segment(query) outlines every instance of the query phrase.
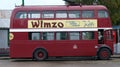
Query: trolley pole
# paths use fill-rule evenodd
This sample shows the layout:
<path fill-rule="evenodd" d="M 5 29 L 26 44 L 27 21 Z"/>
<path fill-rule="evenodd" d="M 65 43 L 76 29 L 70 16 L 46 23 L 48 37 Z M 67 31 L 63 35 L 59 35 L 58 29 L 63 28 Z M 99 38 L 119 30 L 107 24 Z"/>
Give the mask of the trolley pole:
<path fill-rule="evenodd" d="M 22 6 L 24 6 L 24 0 L 22 0 Z"/>

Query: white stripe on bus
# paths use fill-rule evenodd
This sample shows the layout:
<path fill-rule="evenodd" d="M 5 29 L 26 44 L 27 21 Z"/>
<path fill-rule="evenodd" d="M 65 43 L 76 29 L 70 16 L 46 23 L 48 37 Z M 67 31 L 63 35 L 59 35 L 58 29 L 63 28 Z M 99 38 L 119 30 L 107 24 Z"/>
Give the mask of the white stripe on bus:
<path fill-rule="evenodd" d="M 63 28 L 61 29 L 59 28 L 60 29 L 54 28 L 49 29 L 51 28 L 48 29 L 41 29 L 40 28 L 38 29 L 39 28 L 35 29 L 30 28 L 32 29 L 10 29 L 10 32 L 57 32 L 58 30 L 58 32 L 71 31 L 98 31 L 98 29 L 105 29 L 103 30 L 113 29 L 111 28 L 70 28 L 72 29 L 68 28 Z"/>

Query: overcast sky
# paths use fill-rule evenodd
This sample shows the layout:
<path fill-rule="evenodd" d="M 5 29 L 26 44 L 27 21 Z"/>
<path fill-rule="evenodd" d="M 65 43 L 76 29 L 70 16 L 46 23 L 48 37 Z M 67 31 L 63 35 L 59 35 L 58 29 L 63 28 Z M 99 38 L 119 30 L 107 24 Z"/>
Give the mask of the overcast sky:
<path fill-rule="evenodd" d="M 25 1 L 25 5 L 64 5 L 64 1 L 62 0 L 23 0 Z M 17 5 L 21 5 L 22 4 L 22 0 L 0 0 L 0 9 L 11 9 L 15 8 L 15 3 Z"/>

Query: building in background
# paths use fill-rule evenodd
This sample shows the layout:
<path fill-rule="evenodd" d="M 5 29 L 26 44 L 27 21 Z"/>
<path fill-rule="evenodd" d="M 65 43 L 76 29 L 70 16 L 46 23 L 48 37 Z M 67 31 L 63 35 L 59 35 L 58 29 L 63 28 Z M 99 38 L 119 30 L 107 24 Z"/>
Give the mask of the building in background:
<path fill-rule="evenodd" d="M 0 10 L 0 56 L 3 55 L 8 55 L 9 53 L 9 32 L 10 22 L 10 18 L 12 10 Z"/>

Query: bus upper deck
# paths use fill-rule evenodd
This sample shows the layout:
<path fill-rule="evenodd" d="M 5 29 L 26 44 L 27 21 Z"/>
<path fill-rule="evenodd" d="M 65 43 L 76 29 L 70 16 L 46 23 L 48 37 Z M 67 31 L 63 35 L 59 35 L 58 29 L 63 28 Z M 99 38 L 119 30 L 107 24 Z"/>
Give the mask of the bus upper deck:
<path fill-rule="evenodd" d="M 90 5 L 92 6 L 23 6 L 15 8 L 12 13 L 11 20 L 11 26 L 9 27 L 14 28 L 27 28 L 27 26 L 23 25 L 21 25 L 23 21 L 24 22 L 28 22 L 30 20 L 38 20 L 38 19 L 44 22 L 44 20 L 66 20 L 67 23 L 67 20 L 80 20 L 78 19 L 85 20 L 96 20 L 97 22 L 97 27 L 95 28 L 111 28 L 112 26 L 111 21 L 109 16 L 108 11 L 106 7 L 101 5 L 94 5 L 96 6 Z M 17 25 L 12 25 L 15 23 Z M 93 24 L 88 24 L 91 25 Z"/>

